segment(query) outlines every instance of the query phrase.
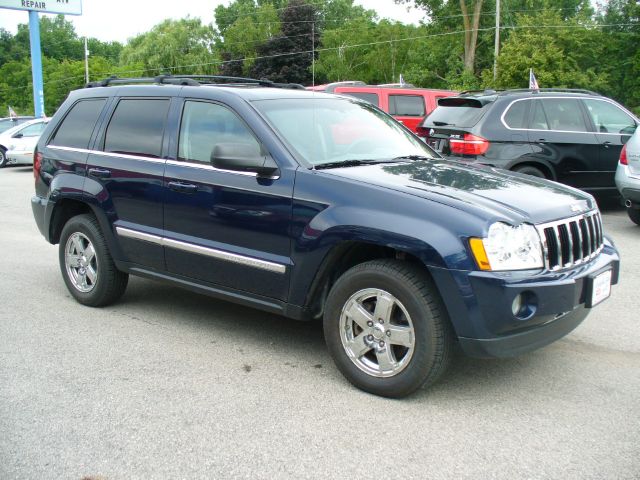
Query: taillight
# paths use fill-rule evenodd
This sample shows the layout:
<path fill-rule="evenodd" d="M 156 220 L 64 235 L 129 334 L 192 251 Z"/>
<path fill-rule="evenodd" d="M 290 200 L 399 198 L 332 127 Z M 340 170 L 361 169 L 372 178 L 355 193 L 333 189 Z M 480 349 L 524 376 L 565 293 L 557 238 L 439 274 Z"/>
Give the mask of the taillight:
<path fill-rule="evenodd" d="M 34 179 L 37 180 L 40 175 L 41 166 L 42 166 L 43 155 L 39 152 L 37 150 L 34 150 L 33 165 L 33 169 Z"/>
<path fill-rule="evenodd" d="M 418 126 L 416 129 L 416 134 L 421 137 L 428 137 L 428 134 L 430 129 L 422 126 Z"/>
<path fill-rule="evenodd" d="M 628 165 L 626 150 L 627 145 L 625 144 L 624 144 L 621 151 L 619 161 L 620 164 L 624 165 Z"/>
<path fill-rule="evenodd" d="M 466 133 L 464 134 L 462 139 L 451 138 L 449 141 L 450 147 L 451 154 L 468 155 L 482 155 L 487 151 L 490 145 L 489 141 L 481 137 Z"/>

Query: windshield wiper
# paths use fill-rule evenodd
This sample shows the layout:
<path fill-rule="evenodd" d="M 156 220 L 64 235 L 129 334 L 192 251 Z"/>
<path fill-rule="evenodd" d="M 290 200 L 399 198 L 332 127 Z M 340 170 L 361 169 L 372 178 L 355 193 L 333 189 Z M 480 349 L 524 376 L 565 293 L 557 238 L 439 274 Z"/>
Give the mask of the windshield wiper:
<path fill-rule="evenodd" d="M 405 156 L 401 156 L 395 157 L 394 156 L 393 161 L 404 160 L 404 159 L 413 160 L 431 160 L 434 158 L 420 155 L 403 155 Z"/>
<path fill-rule="evenodd" d="M 452 126 L 453 124 L 445 122 L 439 121 L 433 121 L 432 123 L 437 126 Z"/>
<path fill-rule="evenodd" d="M 331 162 L 315 165 L 313 169 L 325 169 L 347 167 L 366 165 L 376 164 L 381 163 L 392 163 L 392 160 L 359 160 L 353 159 L 351 160 L 347 160 Z"/>

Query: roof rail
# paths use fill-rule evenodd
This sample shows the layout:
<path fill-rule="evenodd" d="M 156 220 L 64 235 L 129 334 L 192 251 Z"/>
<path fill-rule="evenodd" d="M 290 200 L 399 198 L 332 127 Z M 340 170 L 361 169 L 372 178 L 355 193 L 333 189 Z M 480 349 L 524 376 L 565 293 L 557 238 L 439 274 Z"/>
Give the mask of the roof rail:
<path fill-rule="evenodd" d="M 590 90 L 584 89 L 562 88 L 540 88 L 538 89 L 507 89 L 500 92 L 502 94 L 525 92 L 537 93 L 546 92 L 557 92 L 576 93 L 592 95 L 601 96 L 601 94 Z"/>
<path fill-rule="evenodd" d="M 155 77 L 127 78 L 120 78 L 116 76 L 112 76 L 102 80 L 86 84 L 85 88 L 104 87 L 112 85 L 141 84 L 149 83 L 164 84 L 197 86 L 204 85 L 229 86 L 245 86 L 256 85 L 265 87 L 299 89 L 305 89 L 302 85 L 291 83 L 278 83 L 265 79 L 260 80 L 249 78 L 212 75 L 177 75 L 163 74 Z"/>

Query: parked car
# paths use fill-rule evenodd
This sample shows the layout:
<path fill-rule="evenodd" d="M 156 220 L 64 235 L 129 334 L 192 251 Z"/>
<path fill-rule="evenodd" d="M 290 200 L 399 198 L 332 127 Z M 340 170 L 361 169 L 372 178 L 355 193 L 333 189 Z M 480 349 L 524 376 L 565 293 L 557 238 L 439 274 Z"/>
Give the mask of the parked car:
<path fill-rule="evenodd" d="M 640 225 L 640 129 L 637 129 L 635 133 L 623 147 L 620 156 L 615 178 L 616 184 L 625 204 L 629 218 L 638 225 Z"/>
<path fill-rule="evenodd" d="M 44 130 L 49 121 L 49 118 L 40 118 L 42 119 L 33 120 L 26 122 L 19 126 L 11 130 L 11 138 L 6 143 L 7 152 L 4 155 L 6 159 L 4 164 L 0 163 L 0 169 L 6 165 L 31 165 L 33 161 L 34 150 L 41 134 Z M 3 142 L 1 134 L 0 137 L 0 150 L 2 147 Z"/>
<path fill-rule="evenodd" d="M 28 116 L 19 116 L 17 117 L 10 117 L 0 118 L 0 133 L 2 133 L 9 129 L 21 124 L 27 121 L 34 119 L 36 117 Z"/>
<path fill-rule="evenodd" d="M 585 90 L 542 89 L 472 92 L 439 100 L 439 107 L 425 118 L 417 132 L 433 147 L 444 155 L 467 163 L 488 165 L 553 180 L 594 193 L 616 193 L 614 180 L 616 167 L 622 146 L 629 138 L 640 122 L 633 114 L 611 99 Z"/>
<path fill-rule="evenodd" d="M 325 338 L 336 365 L 349 381 L 367 392 L 398 398 L 436 381 L 446 369 L 455 341 L 469 356 L 501 357 L 518 355 L 553 342 L 578 326 L 594 306 L 606 299 L 618 278 L 619 256 L 612 242 L 604 235 L 598 207 L 591 195 L 545 180 L 445 160 L 385 113 L 359 99 L 283 88 L 270 82 L 246 79 L 245 86 L 221 86 L 219 77 L 159 77 L 145 80 L 156 85 L 139 85 L 143 80 L 109 79 L 69 94 L 38 142 L 34 165 L 35 193 L 31 203 L 38 228 L 48 242 L 58 244 L 61 274 L 71 295 L 82 304 L 95 307 L 113 303 L 125 292 L 129 274 L 168 282 L 173 285 L 299 320 L 323 319 Z"/>
<path fill-rule="evenodd" d="M 351 82 L 338 82 L 326 85 L 324 91 L 328 93 L 332 93 L 354 97 L 368 102 L 382 109 L 415 133 L 418 126 L 422 121 L 424 117 L 436 108 L 438 99 L 458 95 L 455 91 L 431 89 L 417 88 L 409 84 L 402 86 L 398 84 L 380 85 L 375 86 L 367 85 L 362 82 Z"/>
<path fill-rule="evenodd" d="M 36 143 L 49 120 L 48 118 L 43 118 L 25 121 L 11 128 L 0 134 L 0 168 L 13 163 L 29 164 L 33 163 L 33 154 Z M 8 151 L 12 151 L 11 156 Z"/>

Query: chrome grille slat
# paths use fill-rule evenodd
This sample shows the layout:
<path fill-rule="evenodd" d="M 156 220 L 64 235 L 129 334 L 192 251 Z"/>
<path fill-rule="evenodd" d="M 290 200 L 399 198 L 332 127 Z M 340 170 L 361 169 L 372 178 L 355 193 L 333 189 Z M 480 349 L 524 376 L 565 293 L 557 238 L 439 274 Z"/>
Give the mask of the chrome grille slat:
<path fill-rule="evenodd" d="M 559 270 L 572 267 L 591 260 L 600 253 L 603 247 L 604 238 L 600 213 L 596 210 L 581 215 L 536 226 L 543 243 L 544 267 L 550 270 Z"/>

